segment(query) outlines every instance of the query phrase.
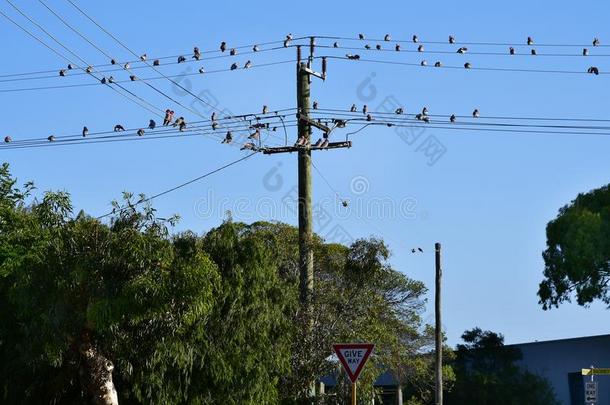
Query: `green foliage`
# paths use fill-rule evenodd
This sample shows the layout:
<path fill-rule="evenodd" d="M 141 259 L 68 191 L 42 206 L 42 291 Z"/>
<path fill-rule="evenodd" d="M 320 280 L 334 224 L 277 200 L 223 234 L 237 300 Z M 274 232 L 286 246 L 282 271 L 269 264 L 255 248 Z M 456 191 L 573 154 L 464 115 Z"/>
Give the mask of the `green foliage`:
<path fill-rule="evenodd" d="M 520 369 L 517 363 L 523 356 L 518 348 L 504 346 L 504 340 L 503 336 L 490 331 L 483 331 L 478 328 L 464 332 L 462 338 L 465 343 L 457 346 L 456 357 L 453 365 L 456 376 L 455 385 L 445 396 L 445 404 L 450 405 L 460 405 L 464 404 L 475 405 L 552 405 L 558 403 L 552 388 L 547 380 L 528 371 Z"/>
<path fill-rule="evenodd" d="M 434 336 L 419 317 L 424 307 L 425 286 L 390 267 L 388 249 L 380 239 L 361 240 L 348 247 L 314 239 L 316 280 L 312 319 L 302 312 L 298 299 L 298 231 L 286 224 L 260 222 L 249 225 L 228 221 L 201 237 L 191 232 L 171 235 L 170 228 L 178 218 L 160 219 L 152 206 L 139 204 L 146 198 L 125 193 L 122 202 L 113 202 L 114 213 L 107 223 L 80 213 L 74 215 L 68 193 L 45 193 L 40 202 L 32 198 L 33 186 L 30 182 L 18 189 L 5 164 L 0 169 L 0 389 L 0 402 L 9 404 L 88 403 L 92 394 L 85 383 L 87 370 L 81 348 L 88 344 L 114 365 L 112 374 L 121 404 L 271 404 L 302 399 L 311 381 L 337 370 L 337 364 L 329 360 L 334 342 L 369 341 L 376 343 L 376 351 L 361 378 L 360 398 L 371 399 L 374 394 L 371 383 L 386 369 L 394 370 L 398 380 L 415 387 L 413 398 L 430 398 L 432 377 L 429 353 Z M 339 399 L 346 385 L 338 386 Z"/>
<path fill-rule="evenodd" d="M 570 204 L 560 209 L 558 217 L 547 224 L 547 248 L 543 255 L 545 262 L 544 279 L 540 284 L 538 295 L 545 310 L 567 301 L 575 294 L 579 305 L 586 305 L 598 298 L 610 306 L 610 185 L 585 194 L 581 194 Z"/>

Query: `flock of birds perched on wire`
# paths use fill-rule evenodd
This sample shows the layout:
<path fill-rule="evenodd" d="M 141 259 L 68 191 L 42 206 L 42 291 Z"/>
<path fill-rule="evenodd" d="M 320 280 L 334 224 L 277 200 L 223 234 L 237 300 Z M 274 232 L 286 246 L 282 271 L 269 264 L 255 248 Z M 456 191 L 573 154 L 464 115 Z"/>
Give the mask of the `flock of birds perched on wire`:
<path fill-rule="evenodd" d="M 247 140 L 240 148 L 256 151 L 261 150 L 261 129 L 269 129 L 269 126 L 258 123 L 247 127 L 255 131 L 248 135 Z M 176 128 L 180 132 L 186 131 L 188 127 L 186 119 L 182 116 L 174 118 L 174 110 L 166 109 L 162 127 Z M 324 149 L 329 143 L 328 134 L 324 134 L 324 138 L 319 139 L 310 145 L 308 139 L 298 138 L 293 147 L 312 147 Z M 176 63 L 180 64 L 189 61 L 199 61 L 203 59 L 201 50 L 196 45 L 189 57 L 182 55 L 177 56 Z M 354 103 L 349 110 L 350 113 L 362 112 L 365 124 L 377 120 L 369 110 L 366 104 L 360 109 Z M 131 62 L 120 63 L 114 58 L 110 60 L 110 65 L 119 67 L 130 73 L 129 77 L 130 81 L 136 81 L 140 79 L 131 72 Z M 226 41 L 221 41 L 217 51 L 230 56 L 237 56 L 239 47 L 229 47 Z M 293 41 L 310 38 L 312 45 L 316 37 L 306 37 L 294 38 L 292 34 L 287 34 L 282 42 L 284 49 L 293 46 Z M 426 106 L 418 113 L 413 115 L 414 120 L 430 123 L 431 119 Z M 135 134 L 141 137 L 145 135 L 146 131 L 153 131 L 158 127 L 155 119 L 150 119 L 147 127 L 138 129 Z M 411 43 L 417 44 L 417 52 L 425 52 L 424 45 L 416 34 L 411 37 Z M 66 77 L 70 71 L 77 69 L 76 65 L 69 63 L 66 68 L 59 69 L 59 76 Z M 233 133 L 229 130 L 221 140 L 222 144 L 232 144 L 234 140 Z M 343 128 L 349 120 L 338 118 L 329 119 L 336 127 Z M 112 84 L 118 81 L 111 75 L 98 78 L 101 84 Z M 210 118 L 210 126 L 213 131 L 220 129 L 215 112 Z M 531 47 L 530 55 L 537 55 L 532 37 L 527 37 L 526 44 Z M 149 56 L 145 53 L 139 56 L 139 61 L 150 67 Z M 600 74 L 598 66 L 590 66 L 586 72 L 596 75 Z M 459 46 L 454 53 L 465 54 L 470 50 L 465 46 Z M 365 34 L 359 34 L 357 38 L 344 38 L 351 41 L 366 41 Z M 360 54 L 346 54 L 346 58 L 350 60 L 361 60 Z M 447 44 L 458 46 L 455 36 L 449 35 Z M 94 66 L 90 65 L 81 70 L 91 75 L 95 70 Z M 124 132 L 125 128 L 120 124 L 116 124 L 112 132 Z M 407 41 L 395 41 L 394 50 L 398 52 L 402 51 L 401 42 Z M 261 46 L 255 44 L 251 46 L 251 53 L 261 52 Z M 475 108 L 472 112 L 472 119 L 480 118 L 480 110 Z M 89 134 L 89 128 L 85 125 L 82 130 L 82 137 L 86 138 Z M 599 38 L 593 38 L 592 47 L 601 47 Z M 152 67 L 161 66 L 161 58 L 152 60 Z M 514 45 L 508 48 L 508 55 L 517 55 Z M 454 123 L 458 120 L 454 113 L 447 118 L 450 123 Z M 252 67 L 252 60 L 247 60 L 242 68 L 247 69 Z M 400 107 L 393 112 L 397 115 L 404 115 L 404 109 Z M 384 42 L 392 42 L 391 34 L 386 34 L 383 38 Z M 49 142 L 54 142 L 58 139 L 52 134 L 45 139 Z M 582 48 L 582 56 L 589 56 L 589 48 Z M 379 43 L 374 46 L 374 50 L 387 50 Z M 238 63 L 232 63 L 229 70 L 235 70 L 239 68 Z M 338 41 L 334 41 L 331 48 L 342 48 Z M 3 141 L 10 144 L 13 140 L 10 136 L 6 136 Z M 373 50 L 372 46 L 368 43 L 364 45 L 364 50 Z M 269 113 L 268 106 L 263 106 L 262 115 Z M 442 61 L 436 61 L 434 67 L 443 67 Z M 472 67 L 471 62 L 466 62 L 463 67 L 468 69 Z M 318 103 L 314 101 L 312 107 L 314 111 L 318 109 Z M 427 60 L 422 60 L 419 65 L 428 66 Z M 205 69 L 201 66 L 197 72 L 206 73 Z M 386 126 L 392 126 L 392 122 L 386 122 Z M 319 37 L 336 39 L 342 37 Z"/>

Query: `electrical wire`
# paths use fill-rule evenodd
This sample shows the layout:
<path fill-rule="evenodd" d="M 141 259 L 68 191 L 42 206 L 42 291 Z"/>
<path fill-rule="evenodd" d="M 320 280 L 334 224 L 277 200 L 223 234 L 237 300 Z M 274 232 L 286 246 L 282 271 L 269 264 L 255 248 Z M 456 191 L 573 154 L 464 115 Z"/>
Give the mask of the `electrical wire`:
<path fill-rule="evenodd" d="M 455 44 L 465 45 L 494 46 L 525 46 L 548 47 L 584 47 L 593 46 L 592 43 L 588 44 L 544 43 L 528 45 L 521 42 L 480 42 L 458 41 L 456 40 Z M 362 40 L 356 37 L 336 36 L 332 36 L 316 35 L 315 38 L 336 40 L 359 41 L 359 42 L 366 41 L 387 42 L 384 38 L 373 38 Z M 431 44 L 454 45 L 449 43 L 448 41 L 429 41 L 418 38 L 418 44 Z M 388 42 L 398 43 L 416 43 L 412 40 L 396 39 L 392 39 Z M 595 47 L 609 47 L 610 45 L 605 45 L 599 44 Z"/>
<path fill-rule="evenodd" d="M 100 220 L 114 214 L 119 214 L 126 210 L 151 201 L 159 197 L 166 195 L 203 179 L 221 171 L 239 163 L 248 159 L 259 152 L 253 152 L 253 153 L 224 165 L 195 178 L 187 181 L 171 188 L 158 193 L 150 197 L 145 198 L 141 199 L 135 203 L 131 204 L 127 207 L 119 208 L 118 211 L 114 209 L 108 213 L 97 217 L 98 220 Z"/>
<path fill-rule="evenodd" d="M 421 63 L 403 62 L 385 60 L 371 59 L 367 59 L 361 58 L 357 60 L 353 60 L 346 57 L 341 57 L 331 55 L 319 56 L 317 58 L 326 57 L 324 58 L 342 60 L 353 62 L 359 62 L 383 64 L 405 66 L 415 66 L 423 68 L 436 69 L 457 69 L 464 70 L 487 71 L 510 72 L 537 73 L 560 74 L 576 74 L 591 75 L 591 73 L 584 71 L 558 70 L 544 69 L 505 68 L 485 67 L 479 67 L 473 66 L 466 68 L 463 66 L 456 66 L 444 65 L 437 67 L 430 65 L 421 66 Z M 600 75 L 605 75 L 610 74 L 607 72 L 599 72 Z"/>
<path fill-rule="evenodd" d="M 296 62 L 296 59 L 292 59 L 288 60 L 284 60 L 260 64 L 253 64 L 250 68 L 238 67 L 235 70 L 230 68 L 213 70 L 202 73 L 185 73 L 173 75 L 165 75 L 154 77 L 143 78 L 140 80 L 147 81 L 178 78 L 197 75 L 199 76 L 203 76 L 237 70 L 248 70 L 256 68 L 273 66 Z M 86 83 L 35 87 L 23 88 L 0 89 L 0 93 L 5 93 L 29 91 L 49 90 L 68 88 L 90 87 L 103 84 L 100 82 L 96 83 Z M 118 80 L 112 82 L 116 84 L 127 83 L 132 83 L 132 80 Z M 223 111 L 215 107 L 216 111 L 222 112 Z"/>

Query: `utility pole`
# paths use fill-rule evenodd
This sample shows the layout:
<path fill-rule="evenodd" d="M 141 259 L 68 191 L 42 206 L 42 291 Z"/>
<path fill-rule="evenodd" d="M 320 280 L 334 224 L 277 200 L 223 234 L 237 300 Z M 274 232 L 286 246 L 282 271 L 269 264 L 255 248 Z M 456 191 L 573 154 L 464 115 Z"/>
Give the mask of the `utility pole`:
<path fill-rule="evenodd" d="M 441 279 L 442 275 L 441 262 L 441 243 L 435 243 L 435 405 L 443 405 L 443 389 L 442 366 L 442 334 L 441 311 Z"/>
<path fill-rule="evenodd" d="M 310 316 L 310 304 L 314 281 L 312 241 L 313 237 L 312 226 L 312 190 L 311 167 L 311 150 L 307 147 L 298 149 L 298 211 L 300 266 L 300 296 L 306 315 Z M 304 145 L 311 146 L 311 126 L 306 122 L 309 118 L 310 100 L 310 79 L 306 63 L 298 61 L 297 72 L 297 103 L 299 115 L 305 120 L 299 120 L 298 127 L 298 139 L 304 140 Z"/>
<path fill-rule="evenodd" d="M 307 335 L 312 336 L 313 327 L 312 300 L 314 285 L 312 189 L 311 167 L 312 151 L 351 147 L 351 141 L 335 142 L 329 142 L 329 136 L 333 129 L 345 126 L 345 122 L 340 123 L 334 122 L 332 127 L 327 126 L 319 120 L 315 120 L 310 117 L 311 76 L 326 80 L 326 58 L 322 57 L 322 73 L 317 72 L 312 69 L 315 45 L 314 37 L 310 37 L 308 62 L 302 62 L 301 53 L 301 46 L 297 46 L 297 113 L 298 127 L 297 142 L 292 146 L 259 148 L 265 154 L 289 153 L 298 152 L 298 213 L 299 237 L 300 299 Z M 323 137 L 313 145 L 311 141 L 312 127 L 318 129 L 323 132 Z M 308 397 L 315 393 L 315 384 L 312 384 Z"/>

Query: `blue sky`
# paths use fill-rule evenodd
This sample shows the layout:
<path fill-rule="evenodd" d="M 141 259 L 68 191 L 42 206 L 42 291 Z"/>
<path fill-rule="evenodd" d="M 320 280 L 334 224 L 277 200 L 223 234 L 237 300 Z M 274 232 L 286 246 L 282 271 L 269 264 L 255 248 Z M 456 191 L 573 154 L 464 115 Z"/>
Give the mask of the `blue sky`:
<path fill-rule="evenodd" d="M 325 181 L 314 171 L 314 196 L 332 215 L 328 226 L 317 226 L 323 236 L 337 225 L 353 238 L 376 236 L 385 238 L 393 253 L 391 262 L 397 269 L 433 288 L 433 242 L 443 243 L 444 291 L 444 324 L 450 345 L 457 343 L 463 330 L 477 326 L 503 333 L 508 343 L 564 338 L 607 333 L 605 308 L 598 304 L 586 309 L 571 303 L 545 313 L 537 303 L 536 289 L 542 277 L 546 223 L 555 217 L 558 209 L 580 193 L 609 183 L 608 137 L 426 130 L 421 139 L 434 135 L 447 151 L 432 167 L 416 144 L 408 145 L 390 128 L 369 128 L 354 136 L 354 148 L 314 154 L 315 165 L 338 193 L 354 202 L 348 211 L 341 211 Z M 277 2 L 204 3 L 200 2 L 108 2 L 83 2 L 82 7 L 137 52 L 155 56 L 185 54 L 198 45 L 202 50 L 216 49 L 221 40 L 235 46 L 283 39 L 285 34 L 354 36 L 361 31 L 374 38 L 390 32 L 394 38 L 408 39 L 415 33 L 423 40 L 444 41 L 450 33 L 459 40 L 523 43 L 528 35 L 540 43 L 590 43 L 595 36 L 610 43 L 607 21 L 609 3 L 555 1 L 552 8 L 540 1 L 486 2 L 481 1 L 437 2 L 418 6 L 396 1 L 362 5 L 352 2 L 307 2 L 309 15 L 299 15 L 291 3 Z M 330 60 L 328 81 L 312 81 L 312 96 L 325 108 L 347 108 L 353 103 L 376 106 L 392 96 L 412 112 L 427 106 L 432 113 L 468 115 L 475 107 L 484 115 L 607 118 L 607 77 L 432 69 L 347 62 Z M 21 181 L 33 179 L 41 190 L 68 189 L 76 207 L 96 216 L 108 212 L 110 202 L 124 190 L 154 194 L 242 156 L 243 152 L 203 137 L 196 138 L 0 151 Z M 265 207 L 275 201 L 274 218 L 295 224 L 295 215 L 281 207 L 280 199 L 296 184 L 296 155 L 258 156 L 154 202 L 162 217 L 176 212 L 183 217 L 177 230 L 192 229 L 201 233 L 220 223 L 230 208 L 235 219 L 250 222 L 264 217 Z M 16 139 L 78 133 L 85 124 L 92 130 L 110 130 L 117 122 L 129 127 L 146 126 L 151 114 L 100 86 L 21 93 L 0 93 L 0 102 L 4 116 L 0 132 Z M 295 106 L 294 65 L 286 65 L 188 78 L 194 92 L 212 94 L 219 106 L 234 113 L 257 112 L 265 103 L 273 110 Z M 0 74 L 61 68 L 66 63 L 3 19 L 0 25 L 4 56 Z M 19 6 L 92 64 L 108 63 L 106 58 L 67 29 L 37 2 L 18 2 Z M 100 46 L 120 60 L 131 56 L 63 1 L 48 3 Z M 553 67 L 580 70 L 586 65 L 580 58 L 549 58 L 509 60 L 503 57 L 473 56 L 468 59 L 479 66 Z M 395 209 L 406 201 L 410 216 L 381 215 L 364 218 L 356 213 L 356 203 L 368 207 L 382 201 Z M 136 82 L 128 87 L 160 107 L 172 107 L 181 115 L 180 108 Z M 187 105 L 194 100 L 161 80 L 154 84 Z M 263 62 L 293 59 L 293 49 L 260 57 Z M 41 82 L 0 83 L 2 88 L 35 86 Z M 6 2 L 1 2 L 0 10 L 19 18 Z M 609 60 L 601 56 L 594 61 L 603 70 Z M 419 62 L 418 55 L 404 54 L 403 61 Z M 424 248 L 424 254 L 414 255 L 409 250 L 416 245 Z M 181 73 L 187 65 L 168 67 L 168 72 Z M 364 193 L 357 195 L 357 183 L 364 184 Z M 210 69 L 227 66 L 211 61 Z M 462 60 L 451 54 L 447 63 Z M 206 114 L 205 106 L 195 106 Z"/>

